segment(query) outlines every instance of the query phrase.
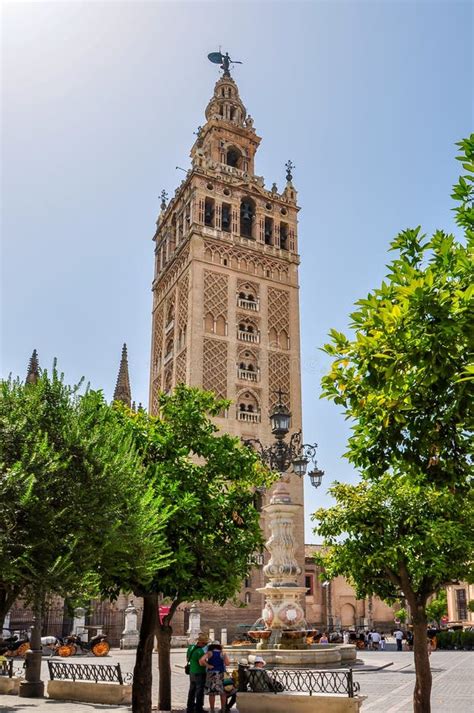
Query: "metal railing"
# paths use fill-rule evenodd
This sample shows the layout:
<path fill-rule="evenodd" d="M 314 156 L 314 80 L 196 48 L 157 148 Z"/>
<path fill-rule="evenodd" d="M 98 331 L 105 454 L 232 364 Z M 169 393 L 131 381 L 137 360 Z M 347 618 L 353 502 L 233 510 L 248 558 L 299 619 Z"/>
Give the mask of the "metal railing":
<path fill-rule="evenodd" d="M 315 694 L 330 694 L 343 695 L 352 698 L 360 692 L 360 684 L 354 681 L 352 669 L 326 670 L 291 669 L 276 669 L 269 670 L 250 668 L 239 665 L 239 691 L 284 693 L 305 693 L 311 696 Z"/>
<path fill-rule="evenodd" d="M 63 680 L 100 682 L 113 683 L 117 683 L 121 684 L 131 682 L 132 674 L 122 674 L 120 664 L 112 665 L 73 663 L 65 663 L 49 660 L 48 663 L 50 678 L 52 680 L 58 679 Z"/>

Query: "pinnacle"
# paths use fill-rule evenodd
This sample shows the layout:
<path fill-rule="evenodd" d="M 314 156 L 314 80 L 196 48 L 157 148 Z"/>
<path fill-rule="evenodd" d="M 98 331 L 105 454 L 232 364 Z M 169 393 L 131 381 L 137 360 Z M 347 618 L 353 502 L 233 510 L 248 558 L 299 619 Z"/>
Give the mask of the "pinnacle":
<path fill-rule="evenodd" d="M 128 364 L 127 346 L 124 342 L 123 346 L 119 370 L 114 393 L 113 400 L 120 401 L 130 408 L 131 406 L 131 392 L 129 375 Z"/>
<path fill-rule="evenodd" d="M 36 384 L 39 376 L 39 365 L 38 354 L 36 349 L 34 349 L 31 357 L 29 361 L 26 379 L 24 383 Z"/>

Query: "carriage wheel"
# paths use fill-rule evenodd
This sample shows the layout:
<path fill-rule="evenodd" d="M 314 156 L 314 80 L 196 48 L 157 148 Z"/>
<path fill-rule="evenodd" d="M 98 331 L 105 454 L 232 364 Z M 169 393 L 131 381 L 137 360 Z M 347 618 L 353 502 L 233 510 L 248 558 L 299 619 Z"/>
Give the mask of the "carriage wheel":
<path fill-rule="evenodd" d="M 30 644 L 29 642 L 25 642 L 18 647 L 14 653 L 14 655 L 24 657 L 26 653 L 30 648 Z"/>
<path fill-rule="evenodd" d="M 64 644 L 59 646 L 57 650 L 57 654 L 62 657 L 69 657 L 75 655 L 75 654 L 77 650 L 76 646 L 72 644 Z"/>
<path fill-rule="evenodd" d="M 106 641 L 100 641 L 92 647 L 92 652 L 95 656 L 100 657 L 106 656 L 109 652 L 110 650 L 110 646 L 108 642 Z"/>

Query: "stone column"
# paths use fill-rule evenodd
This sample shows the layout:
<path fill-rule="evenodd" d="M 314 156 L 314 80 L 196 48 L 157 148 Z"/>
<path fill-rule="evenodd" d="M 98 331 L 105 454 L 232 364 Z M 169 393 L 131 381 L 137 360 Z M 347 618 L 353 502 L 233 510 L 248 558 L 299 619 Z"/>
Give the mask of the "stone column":
<path fill-rule="evenodd" d="M 200 612 L 195 602 L 190 606 L 189 617 L 189 627 L 187 633 L 191 641 L 196 639 L 201 630 L 200 628 L 201 624 L 200 619 Z"/>
<path fill-rule="evenodd" d="M 132 649 L 138 647 L 139 637 L 139 632 L 137 628 L 137 611 L 132 601 L 131 600 L 125 611 L 125 624 L 120 643 L 120 649 Z"/>

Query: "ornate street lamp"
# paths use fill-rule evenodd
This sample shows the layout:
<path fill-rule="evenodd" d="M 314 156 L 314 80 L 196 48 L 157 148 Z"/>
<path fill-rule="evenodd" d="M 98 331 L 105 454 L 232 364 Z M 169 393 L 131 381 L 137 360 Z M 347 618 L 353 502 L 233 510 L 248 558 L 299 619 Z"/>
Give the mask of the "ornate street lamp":
<path fill-rule="evenodd" d="M 254 448 L 259 454 L 263 462 L 267 464 L 271 470 L 275 470 L 283 474 L 291 467 L 294 473 L 301 478 L 306 474 L 308 465 L 311 461 L 313 467 L 309 475 L 311 483 L 315 488 L 320 487 L 324 471 L 318 469 L 315 458 L 318 444 L 303 444 L 301 430 L 292 434 L 288 443 L 285 438 L 289 432 L 291 423 L 291 413 L 282 400 L 285 393 L 279 389 L 277 393 L 278 401 L 270 414 L 271 429 L 276 441 L 266 448 L 259 439 L 245 439 L 243 443 Z"/>

